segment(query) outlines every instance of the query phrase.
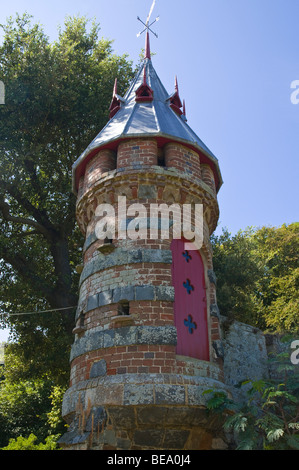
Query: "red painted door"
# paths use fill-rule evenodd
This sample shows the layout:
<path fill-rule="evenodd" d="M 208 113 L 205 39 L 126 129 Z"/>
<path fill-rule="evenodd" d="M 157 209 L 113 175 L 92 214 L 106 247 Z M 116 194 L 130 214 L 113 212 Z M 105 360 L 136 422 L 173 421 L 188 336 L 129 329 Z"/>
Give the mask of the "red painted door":
<path fill-rule="evenodd" d="M 197 358 L 203 360 L 209 360 L 209 346 L 207 316 L 207 305 L 205 284 L 204 267 L 200 253 L 196 250 L 188 251 L 184 248 L 185 240 L 173 240 L 171 245 L 173 261 L 172 262 L 172 276 L 175 293 L 174 309 L 175 323 L 177 330 L 177 354 Z"/>

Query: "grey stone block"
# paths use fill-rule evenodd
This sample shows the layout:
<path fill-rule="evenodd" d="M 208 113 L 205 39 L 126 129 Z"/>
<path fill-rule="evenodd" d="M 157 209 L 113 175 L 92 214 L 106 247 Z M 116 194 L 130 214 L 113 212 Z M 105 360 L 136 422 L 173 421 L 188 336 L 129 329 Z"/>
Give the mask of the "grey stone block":
<path fill-rule="evenodd" d="M 94 363 L 93 364 L 90 371 L 90 378 L 95 378 L 97 377 L 106 375 L 107 369 L 106 361 L 103 359 Z"/>
<path fill-rule="evenodd" d="M 203 395 L 203 392 L 207 389 L 205 386 L 195 385 L 188 385 L 187 388 L 188 397 L 188 401 L 189 405 L 205 405 L 207 401 L 210 397 L 209 395 Z"/>
<path fill-rule="evenodd" d="M 140 250 L 134 250 L 129 252 L 128 263 L 137 263 L 142 262 L 143 256 L 143 251 L 139 249 Z M 149 250 L 147 251 L 152 251 L 150 250 Z"/>
<path fill-rule="evenodd" d="M 182 430 L 174 429 L 175 430 L 166 429 L 165 432 L 164 442 L 163 444 L 164 448 L 171 449 L 183 449 L 187 440 L 189 436 L 190 431 L 186 430 Z"/>
<path fill-rule="evenodd" d="M 88 297 L 87 304 L 87 311 L 93 310 L 93 309 L 97 308 L 99 304 L 98 301 L 98 294 Z"/>
<path fill-rule="evenodd" d="M 162 444 L 164 436 L 164 430 L 160 429 L 152 429 L 148 430 L 136 430 L 133 438 L 135 445 L 149 447 L 162 447 Z"/>
<path fill-rule="evenodd" d="M 135 289 L 135 297 L 136 301 L 139 300 L 154 300 L 155 296 L 154 291 L 154 286 L 136 286 Z"/>
<path fill-rule="evenodd" d="M 155 386 L 156 404 L 160 404 L 164 405 L 169 404 L 174 405 L 185 404 L 185 390 L 184 386 L 176 385 L 162 384 L 164 385 L 160 384 Z"/>
<path fill-rule="evenodd" d="M 166 427 L 176 427 L 179 423 L 183 423 L 187 427 L 198 426 L 206 423 L 208 419 L 206 409 L 202 409 L 198 407 L 178 406 L 180 407 L 174 407 L 168 408 L 168 411 L 166 419 Z"/>
<path fill-rule="evenodd" d="M 98 305 L 99 307 L 111 304 L 112 302 L 112 292 L 111 290 L 107 290 L 107 291 L 102 292 L 98 294 Z"/>
<path fill-rule="evenodd" d="M 108 407 L 107 411 L 108 411 L 109 418 L 111 419 L 113 426 L 119 429 L 123 428 L 127 429 L 134 428 L 135 426 L 135 413 L 134 408 L 130 407 L 123 407 L 125 406 L 120 407 L 116 406 L 117 407 Z"/>
<path fill-rule="evenodd" d="M 134 287 L 132 286 L 127 286 L 123 287 L 115 288 L 113 291 L 113 303 L 117 303 L 122 300 L 126 300 L 129 301 L 134 300 Z"/>
<path fill-rule="evenodd" d="M 210 315 L 219 318 L 220 314 L 219 309 L 217 305 L 218 304 L 211 304 L 210 307 Z"/>
<path fill-rule="evenodd" d="M 208 275 L 210 282 L 216 285 L 217 280 L 215 272 L 212 270 L 208 270 Z"/>
<path fill-rule="evenodd" d="M 89 415 L 88 419 L 86 423 L 86 431 L 92 431 L 92 421 L 93 423 L 93 430 L 96 430 L 98 427 L 101 428 L 103 423 L 107 420 L 107 415 L 104 407 L 93 407 Z"/>
<path fill-rule="evenodd" d="M 171 250 L 157 250 L 153 249 L 149 250 L 142 250 L 143 260 L 145 262 L 162 263 L 171 264 L 172 262 L 172 254 Z"/>
<path fill-rule="evenodd" d="M 103 431 L 103 435 L 102 435 L 104 443 L 111 446 L 115 447 L 117 442 L 116 438 L 115 431 L 111 429 L 106 429 Z"/>
<path fill-rule="evenodd" d="M 224 356 L 224 350 L 222 342 L 219 340 L 215 341 L 213 341 L 212 345 L 215 352 L 217 358 L 223 358 Z"/>
<path fill-rule="evenodd" d="M 79 431 L 67 431 L 58 441 L 58 443 L 62 445 L 66 445 L 82 444 L 86 442 L 90 434 L 89 432 L 85 433 L 79 433 Z"/>
<path fill-rule="evenodd" d="M 156 406 L 152 407 L 142 407 L 138 408 L 137 413 L 137 424 L 140 425 L 149 425 L 162 426 L 165 420 L 165 418 L 169 409 L 166 407 L 161 406 L 157 407 Z"/>
<path fill-rule="evenodd" d="M 141 199 L 156 199 L 157 197 L 157 192 L 156 187 L 148 185 L 139 185 L 138 193 L 138 197 Z"/>
<path fill-rule="evenodd" d="M 176 345 L 177 341 L 177 335 L 176 328 L 171 326 L 144 326 L 138 328 L 137 339 L 137 344 L 153 344 L 151 345 L 159 344 Z"/>
<path fill-rule="evenodd" d="M 115 346 L 119 346 L 136 344 L 136 327 L 121 327 L 123 328 L 118 328 L 114 330 L 115 334 L 114 343 Z"/>
<path fill-rule="evenodd" d="M 144 404 L 146 405 L 154 403 L 153 390 L 153 384 L 125 384 L 124 389 L 124 405 L 140 405 Z"/>
<path fill-rule="evenodd" d="M 97 239 L 95 232 L 93 231 L 86 237 L 83 249 L 83 251 L 86 251 Z"/>
<path fill-rule="evenodd" d="M 155 286 L 155 294 L 156 300 L 170 301 L 174 301 L 174 287 L 170 286 Z"/>
<path fill-rule="evenodd" d="M 115 330 L 106 330 L 102 332 L 98 335 L 102 337 L 102 347 L 105 348 L 113 347 L 115 344 Z M 99 345 L 95 347 L 95 349 L 99 348 Z"/>

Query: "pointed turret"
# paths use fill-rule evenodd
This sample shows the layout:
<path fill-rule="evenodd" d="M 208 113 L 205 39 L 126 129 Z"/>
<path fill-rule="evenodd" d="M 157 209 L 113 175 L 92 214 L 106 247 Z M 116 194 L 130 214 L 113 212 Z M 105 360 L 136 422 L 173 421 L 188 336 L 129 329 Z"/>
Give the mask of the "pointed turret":
<path fill-rule="evenodd" d="M 107 148 L 116 150 L 121 140 L 139 137 L 154 137 L 158 139 L 161 146 L 172 140 L 181 143 L 201 153 L 201 162 L 209 164 L 213 172 L 217 190 L 222 186 L 222 179 L 217 159 L 213 154 L 186 122 L 180 97 L 177 76 L 175 80 L 175 92 L 170 96 L 163 85 L 154 68 L 150 55 L 149 35 L 147 31 L 146 40 L 145 57 L 130 87 L 124 97 L 117 95 L 117 80 L 114 85 L 113 97 L 110 107 L 110 119 L 106 125 L 99 133 L 73 165 L 73 176 L 74 192 L 77 193 L 80 178 L 84 173 L 87 164 L 99 150 Z"/>

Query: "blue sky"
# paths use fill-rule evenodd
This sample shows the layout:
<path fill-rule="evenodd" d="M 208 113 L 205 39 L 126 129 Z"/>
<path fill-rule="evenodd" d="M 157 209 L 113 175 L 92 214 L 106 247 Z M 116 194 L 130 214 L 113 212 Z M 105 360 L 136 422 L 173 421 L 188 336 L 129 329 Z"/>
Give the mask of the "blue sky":
<path fill-rule="evenodd" d="M 153 57 L 153 65 L 169 93 L 174 90 L 174 76 L 178 77 L 180 96 L 185 99 L 188 123 L 218 159 L 224 182 L 218 197 L 220 208 L 219 226 L 216 233 L 221 233 L 222 226 L 234 233 L 249 226 L 276 225 L 298 221 L 299 104 L 291 103 L 291 83 L 299 78 L 299 1 L 294 0 L 157 0 L 152 19 L 159 15 L 161 19 L 153 27 L 160 38 L 151 37 L 151 50 L 157 54 Z M 144 45 L 144 36 L 137 38 L 136 33 L 143 27 L 137 20 L 137 15 L 145 21 L 153 0 L 54 0 L 50 2 L 11 0 L 0 5 L 0 24 L 9 16 L 26 11 L 33 15 L 35 21 L 41 23 L 50 40 L 54 41 L 58 37 L 57 26 L 63 25 L 66 15 L 84 15 L 101 23 L 101 35 L 114 41 L 114 51 L 118 54 L 127 54 L 136 64 L 141 49 Z"/>

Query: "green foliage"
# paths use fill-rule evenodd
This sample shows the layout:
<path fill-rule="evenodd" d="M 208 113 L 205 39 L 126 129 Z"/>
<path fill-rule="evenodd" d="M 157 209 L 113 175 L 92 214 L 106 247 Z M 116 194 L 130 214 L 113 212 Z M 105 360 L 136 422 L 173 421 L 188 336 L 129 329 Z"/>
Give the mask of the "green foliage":
<path fill-rule="evenodd" d="M 0 46 L 0 78 L 5 84 L 5 106 L 0 107 L 0 309 L 12 313 L 71 307 L 75 307 L 59 312 L 21 316 L 0 317 L 0 321 L 11 328 L 14 334 L 15 344 L 9 351 L 14 357 L 13 375 L 23 380 L 48 375 L 58 383 L 65 382 L 68 372 L 68 361 L 78 295 L 78 276 L 75 267 L 81 263 L 83 240 L 75 221 L 75 196 L 72 191 L 72 165 L 107 122 L 114 81 L 118 77 L 119 94 L 124 92 L 133 76 L 132 65 L 126 56 L 116 56 L 112 50 L 112 41 L 99 38 L 100 24 L 90 23 L 85 17 L 67 18 L 57 41 L 50 43 L 41 26 L 33 23 L 29 14 L 8 19 L 7 24 L 1 26 L 4 32 L 3 42 Z"/>
<path fill-rule="evenodd" d="M 262 307 L 261 312 L 265 318 L 266 326 L 277 331 L 288 332 L 299 332 L 299 321 L 298 317 L 299 305 L 298 295 L 299 281 L 299 223 L 295 223 L 288 225 L 284 225 L 276 229 L 271 227 L 264 227 L 256 231 L 251 239 L 254 246 L 254 252 L 263 268 L 263 276 L 258 280 L 257 287 L 262 303 Z"/>
<path fill-rule="evenodd" d="M 61 414 L 62 399 L 65 391 L 64 387 L 55 385 L 49 380 L 21 381 L 11 383 L 7 379 L 0 384 L 0 446 L 4 446 L 8 444 L 8 438 L 15 439 L 21 436 L 26 437 L 33 433 L 39 443 L 50 435 L 58 437 L 66 431 L 66 426 L 62 419 Z"/>
<path fill-rule="evenodd" d="M 5 342 L 0 342 L 0 364 L 3 364 L 4 362 L 4 354 Z"/>
<path fill-rule="evenodd" d="M 233 238 L 227 230 L 223 230 L 222 236 L 212 236 L 213 256 L 214 269 L 217 279 L 217 301 L 221 314 L 243 322 L 262 326 L 260 320 L 256 314 L 255 287 L 257 281 L 262 275 L 262 271 L 251 249 L 251 238 L 252 231 L 242 232 L 238 232 Z"/>
<path fill-rule="evenodd" d="M 40 440 L 47 436 L 47 417 L 46 412 L 51 406 L 51 401 L 49 397 L 51 392 L 51 384 L 42 380 L 38 381 L 30 381 L 14 383 L 10 383 L 6 380 L 0 384 L 0 420 L 1 424 L 0 429 L 0 445 L 5 445 L 10 437 L 15 438 L 22 434 L 26 436 L 32 433 L 36 434 Z"/>
<path fill-rule="evenodd" d="M 244 380 L 237 387 L 251 386 L 246 392 L 247 400 L 235 402 L 224 393 L 214 392 L 210 390 L 206 392 L 212 394 L 207 405 L 211 413 L 220 413 L 226 417 L 224 428 L 225 432 L 231 432 L 235 438 L 237 450 L 299 450 L 299 378 L 298 367 L 291 365 L 289 354 L 282 353 L 275 356 L 275 361 L 280 367 L 275 369 L 280 373 L 278 379 L 260 380 L 255 381 L 249 380 Z"/>
<path fill-rule="evenodd" d="M 298 297 L 299 277 L 299 222 L 277 228 L 271 227 L 263 227 L 259 229 L 250 229 L 233 236 L 226 230 L 219 236 L 212 236 L 214 270 L 217 277 L 217 295 L 218 303 L 221 313 L 229 317 L 258 327 L 264 330 L 268 328 L 273 331 L 294 333 L 299 331 L 299 321 L 298 317 L 299 305 Z"/>
<path fill-rule="evenodd" d="M 51 408 L 47 415 L 47 422 L 51 433 L 57 434 L 61 434 L 66 431 L 66 426 L 62 419 L 61 414 L 62 402 L 64 394 L 66 390 L 66 387 L 58 386 L 54 386 L 49 397 L 51 400 Z"/>
<path fill-rule="evenodd" d="M 22 450 L 20 451 L 27 450 L 59 450 L 57 443 L 57 436 L 53 435 L 49 436 L 45 439 L 45 443 L 37 443 L 37 437 L 31 433 L 28 438 L 23 438 L 25 437 L 20 436 L 15 439 L 10 439 L 8 445 L 0 450 Z"/>

